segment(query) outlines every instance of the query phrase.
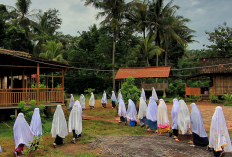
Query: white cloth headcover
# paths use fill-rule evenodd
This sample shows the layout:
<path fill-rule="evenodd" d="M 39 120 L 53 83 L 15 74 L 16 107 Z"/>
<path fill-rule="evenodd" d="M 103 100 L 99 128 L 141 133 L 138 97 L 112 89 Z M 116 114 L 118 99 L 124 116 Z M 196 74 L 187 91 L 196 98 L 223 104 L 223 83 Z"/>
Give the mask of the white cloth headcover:
<path fill-rule="evenodd" d="M 168 113 L 167 106 L 164 100 L 162 99 L 160 99 L 160 104 L 158 106 L 157 122 L 159 128 L 163 128 L 170 127 L 170 125 L 168 117 Z"/>
<path fill-rule="evenodd" d="M 188 108 L 185 102 L 183 101 L 185 100 L 179 100 L 179 107 L 178 118 L 178 122 L 177 120 L 179 130 L 181 130 L 182 134 L 186 134 L 188 130 L 190 127 L 190 113 Z"/>
<path fill-rule="evenodd" d="M 146 117 L 147 113 L 147 105 L 144 99 L 142 98 L 144 97 L 140 97 L 140 102 L 139 109 L 138 118 L 140 119 L 144 119 L 142 118 Z"/>
<path fill-rule="evenodd" d="M 157 102 L 159 100 L 155 89 L 156 88 L 152 87 L 153 91 L 152 89 L 152 96 L 155 100 Z"/>
<path fill-rule="evenodd" d="M 71 110 L 69 118 L 68 127 L 69 133 L 73 132 L 71 131 L 74 130 L 76 131 L 74 132 L 78 135 L 82 133 L 82 119 L 81 114 L 80 112 L 78 103 L 75 103 L 72 110 Z"/>
<path fill-rule="evenodd" d="M 34 136 L 32 131 L 25 119 L 23 113 L 19 113 L 16 119 L 13 127 L 13 131 L 15 144 L 15 149 L 17 149 L 20 144 L 24 144 L 28 147 L 32 146 L 31 145 L 31 142 L 33 142 L 34 138 L 33 139 Z"/>
<path fill-rule="evenodd" d="M 224 151 L 227 152 L 231 152 L 232 150 L 230 136 L 228 132 L 228 131 L 225 118 L 223 112 L 222 107 L 218 106 L 216 109 L 212 118 L 210 132 L 210 136 L 209 147 L 214 148 L 215 151 L 222 151 L 221 146 L 224 146 Z"/>
<path fill-rule="evenodd" d="M 107 98 L 106 93 L 104 90 L 101 102 L 103 104 L 109 104 L 107 102 Z"/>
<path fill-rule="evenodd" d="M 57 135 L 62 138 L 64 138 L 68 135 L 67 126 L 67 125 L 64 113 L 62 109 L 61 105 L 57 105 L 56 111 L 55 112 L 53 116 L 52 126 L 51 131 L 52 137 L 55 138 L 56 136 Z"/>
<path fill-rule="evenodd" d="M 79 101 L 77 101 L 79 100 L 75 101 L 74 106 L 75 104 L 78 105 L 81 116 L 82 114 L 82 107 Z"/>
<path fill-rule="evenodd" d="M 34 136 L 39 137 L 37 136 L 42 135 L 42 124 L 40 115 L 40 111 L 39 108 L 35 108 L 33 113 L 30 125 L 30 127 L 34 135 Z"/>
<path fill-rule="evenodd" d="M 125 104 L 123 100 L 121 99 L 119 100 L 118 111 L 118 116 L 121 116 L 119 117 L 124 116 L 122 117 L 126 118 L 126 113 L 127 115 Z"/>
<path fill-rule="evenodd" d="M 84 108 L 85 110 L 85 98 L 83 94 L 81 94 L 80 99 L 80 103 L 83 109 Z"/>
<path fill-rule="evenodd" d="M 115 101 L 113 102 L 118 103 L 117 100 L 116 96 L 114 91 L 112 91 L 111 101 Z"/>
<path fill-rule="evenodd" d="M 70 102 L 69 107 L 70 108 L 72 108 L 75 102 L 74 99 L 73 94 L 71 94 Z"/>
<path fill-rule="evenodd" d="M 179 107 L 179 103 L 178 99 L 174 98 L 176 99 L 173 99 L 173 104 L 171 116 L 172 116 L 172 129 L 178 129 L 178 123 L 177 125 L 178 117 Z"/>
<path fill-rule="evenodd" d="M 145 101 L 146 103 L 146 97 L 144 88 L 142 88 L 141 98 L 142 96 Z"/>
<path fill-rule="evenodd" d="M 123 101 L 123 95 L 122 97 L 121 91 L 119 91 L 118 96 L 118 101 L 119 103 L 121 98 Z"/>
<path fill-rule="evenodd" d="M 93 92 L 91 92 L 91 96 L 89 102 L 89 106 L 92 106 L 92 108 L 95 104 L 95 100 Z"/>
<path fill-rule="evenodd" d="M 157 120 L 157 113 L 158 109 L 157 104 L 154 98 L 152 97 L 150 97 L 150 98 L 147 110 L 147 116 L 146 117 L 147 119 L 153 121 L 151 122 L 156 122 Z"/>
<path fill-rule="evenodd" d="M 192 126 L 192 132 L 193 132 L 200 136 L 201 137 L 208 137 L 208 136 L 205 130 L 204 124 L 201 113 L 199 109 L 195 103 L 192 103 L 190 106 L 192 110 L 191 113 L 190 118 Z"/>
<path fill-rule="evenodd" d="M 137 112 L 136 107 L 134 103 L 130 98 L 128 101 L 129 102 L 128 106 L 127 113 L 126 117 L 130 120 L 133 121 L 137 121 L 136 114 L 137 116 Z"/>

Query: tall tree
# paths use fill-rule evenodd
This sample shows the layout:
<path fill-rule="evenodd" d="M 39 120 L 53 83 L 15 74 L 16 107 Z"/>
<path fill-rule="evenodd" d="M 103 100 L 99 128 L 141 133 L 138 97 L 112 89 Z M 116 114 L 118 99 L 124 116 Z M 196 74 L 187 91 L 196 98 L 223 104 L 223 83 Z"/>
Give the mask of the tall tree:
<path fill-rule="evenodd" d="M 112 63 L 113 81 L 113 88 L 115 91 L 115 45 L 117 38 L 117 37 L 119 30 L 119 23 L 122 21 L 124 12 L 126 7 L 125 2 L 124 0 L 86 0 L 85 5 L 86 6 L 90 5 L 92 4 L 96 9 L 100 9 L 104 11 L 98 13 L 96 17 L 98 19 L 101 17 L 105 17 L 105 18 L 101 23 L 103 26 L 107 24 L 110 25 L 113 31 L 113 46 L 112 59 Z"/>
<path fill-rule="evenodd" d="M 173 5 L 172 7 L 173 0 L 172 0 L 165 5 L 166 6 L 163 5 L 164 1 L 165 0 L 157 0 L 155 1 L 153 0 L 152 4 L 150 6 L 150 14 L 149 16 L 151 20 L 150 30 L 150 34 L 152 34 L 156 33 L 156 37 L 155 41 L 156 45 L 160 46 L 165 49 L 165 67 L 167 64 L 168 47 L 170 38 L 172 38 L 172 40 L 176 40 L 179 44 L 184 44 L 185 42 L 185 40 L 181 39 L 178 35 L 174 30 L 178 25 L 177 24 L 178 22 L 175 16 L 174 15 L 176 10 L 179 9 L 179 6 Z M 156 66 L 158 66 L 158 55 L 156 55 Z"/>

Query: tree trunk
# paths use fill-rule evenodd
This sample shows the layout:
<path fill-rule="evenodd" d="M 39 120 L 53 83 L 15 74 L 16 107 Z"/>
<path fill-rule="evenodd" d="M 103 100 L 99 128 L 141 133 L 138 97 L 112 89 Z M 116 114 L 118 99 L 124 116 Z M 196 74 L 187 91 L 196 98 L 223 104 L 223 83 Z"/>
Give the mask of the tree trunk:
<path fill-rule="evenodd" d="M 167 59 L 168 51 L 168 47 L 167 40 L 165 40 L 165 66 L 167 66 Z"/>
<path fill-rule="evenodd" d="M 146 63 L 147 61 L 146 66 L 149 67 L 149 60 L 147 55 L 146 60 L 147 60 Z"/>
<path fill-rule="evenodd" d="M 112 70 L 113 76 L 112 74 L 113 78 L 113 90 L 116 91 L 115 84 L 115 74 L 114 70 L 115 66 L 115 46 L 116 40 L 116 36 L 114 33 L 113 42 L 113 48 L 112 61 Z"/>

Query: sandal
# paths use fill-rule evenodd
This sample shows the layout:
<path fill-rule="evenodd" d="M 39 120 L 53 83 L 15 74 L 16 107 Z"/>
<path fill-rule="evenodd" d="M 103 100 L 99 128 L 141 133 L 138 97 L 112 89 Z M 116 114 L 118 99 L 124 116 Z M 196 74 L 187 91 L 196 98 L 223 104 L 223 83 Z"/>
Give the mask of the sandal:
<path fill-rule="evenodd" d="M 76 143 L 75 140 L 70 141 L 75 144 Z"/>
<path fill-rule="evenodd" d="M 54 143 L 53 142 L 53 147 L 56 148 L 56 144 Z"/>

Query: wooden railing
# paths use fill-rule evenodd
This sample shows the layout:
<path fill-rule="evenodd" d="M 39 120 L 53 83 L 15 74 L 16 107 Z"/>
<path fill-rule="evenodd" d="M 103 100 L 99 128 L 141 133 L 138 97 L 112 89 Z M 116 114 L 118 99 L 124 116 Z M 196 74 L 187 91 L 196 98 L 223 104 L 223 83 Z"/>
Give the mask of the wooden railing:
<path fill-rule="evenodd" d="M 39 98 L 37 101 L 37 90 L 34 88 L 26 89 L 16 88 L 12 89 L 0 89 L 0 106 L 4 106 L 6 107 L 10 105 L 16 105 L 21 101 L 25 101 L 23 102 L 28 103 L 32 100 L 35 100 L 40 103 L 55 103 L 62 102 L 64 98 L 63 96 L 62 89 L 63 88 L 52 88 L 54 89 L 48 88 L 40 88 L 38 94 L 39 94 L 38 97 Z"/>
<path fill-rule="evenodd" d="M 144 87 L 144 90 L 152 90 L 152 86 L 153 87 L 157 90 L 164 90 L 168 89 L 168 83 L 159 83 L 147 84 L 143 83 L 142 86 L 143 89 Z"/>

